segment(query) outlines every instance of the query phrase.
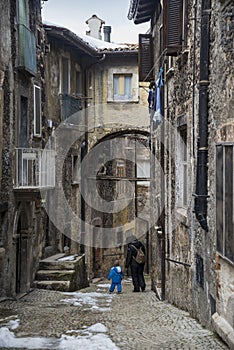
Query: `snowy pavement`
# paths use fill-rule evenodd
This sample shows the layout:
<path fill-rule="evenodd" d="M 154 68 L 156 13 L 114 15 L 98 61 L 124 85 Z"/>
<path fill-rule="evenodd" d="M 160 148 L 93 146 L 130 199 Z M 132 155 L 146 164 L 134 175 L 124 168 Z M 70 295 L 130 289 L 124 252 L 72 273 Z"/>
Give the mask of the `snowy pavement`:
<path fill-rule="evenodd" d="M 119 295 L 117 293 L 109 294 L 109 284 L 104 281 L 96 284 L 92 284 L 87 288 L 76 292 L 66 293 L 36 289 L 20 299 L 0 302 L 0 349 L 19 349 L 23 350 L 30 349 L 84 350 L 88 349 L 103 350 L 133 349 L 146 350 L 176 349 L 180 350 L 185 349 L 228 349 L 217 336 L 197 323 L 189 314 L 157 299 L 155 293 L 150 290 L 150 279 L 146 277 L 147 287 L 145 293 L 132 293 L 132 287 L 131 280 L 127 279 L 123 280 L 123 293 Z"/>

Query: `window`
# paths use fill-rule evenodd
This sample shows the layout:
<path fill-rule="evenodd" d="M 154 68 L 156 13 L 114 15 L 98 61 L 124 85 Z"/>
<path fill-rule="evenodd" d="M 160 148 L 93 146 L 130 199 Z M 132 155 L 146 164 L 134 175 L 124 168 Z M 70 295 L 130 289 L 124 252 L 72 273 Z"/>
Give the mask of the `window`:
<path fill-rule="evenodd" d="M 61 70 L 60 75 L 61 73 L 60 86 L 60 92 L 65 95 L 70 93 L 70 73 L 69 71 L 70 67 L 68 58 L 62 57 L 61 62 Z"/>
<path fill-rule="evenodd" d="M 80 71 L 76 71 L 76 75 L 75 88 L 75 92 L 76 96 L 82 96 L 82 78 L 81 73 Z"/>
<path fill-rule="evenodd" d="M 132 75 L 130 74 L 114 74 L 113 78 L 114 80 L 113 84 L 114 88 L 114 100 L 128 100 L 132 98 Z"/>
<path fill-rule="evenodd" d="M 19 0 L 19 24 L 22 24 L 26 26 L 27 27 L 29 27 L 28 14 L 27 1 L 25 0 Z"/>
<path fill-rule="evenodd" d="M 19 37 L 18 38 L 19 43 L 18 66 L 19 68 L 27 71 L 31 75 L 36 75 L 37 70 L 36 51 L 36 41 L 34 33 L 30 30 L 29 23 L 29 19 L 28 0 L 19 0 L 18 17 L 18 33 Z"/>
<path fill-rule="evenodd" d="M 187 180 L 188 176 L 187 171 L 187 125 L 183 125 L 177 130 L 179 131 L 178 136 L 179 134 L 177 145 L 177 193 L 178 205 L 181 207 L 186 208 L 188 203 L 187 186 Z"/>
<path fill-rule="evenodd" d="M 185 46 L 186 34 L 186 0 L 164 0 L 164 10 L 163 14 L 164 18 L 163 17 L 164 25 L 164 49 L 166 49 L 166 54 L 169 55 L 176 56 L 181 49 L 181 48 Z"/>
<path fill-rule="evenodd" d="M 80 181 L 80 166 L 79 166 L 80 164 L 78 155 L 73 155 L 72 158 L 72 180 L 73 184 L 78 184 Z"/>
<path fill-rule="evenodd" d="M 217 241 L 217 251 L 225 257 L 234 263 L 234 192 L 233 188 L 234 178 L 234 144 L 223 144 L 216 147 L 216 219 Z"/>
<path fill-rule="evenodd" d="M 34 85 L 34 135 L 37 136 L 41 136 L 41 88 L 36 85 Z"/>

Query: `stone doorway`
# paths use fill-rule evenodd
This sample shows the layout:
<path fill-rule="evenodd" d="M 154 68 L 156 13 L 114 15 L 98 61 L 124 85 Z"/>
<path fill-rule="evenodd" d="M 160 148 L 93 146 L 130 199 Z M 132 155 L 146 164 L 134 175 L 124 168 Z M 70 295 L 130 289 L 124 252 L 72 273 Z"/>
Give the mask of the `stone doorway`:
<path fill-rule="evenodd" d="M 20 211 L 18 219 L 16 234 L 15 238 L 16 254 L 16 261 L 15 284 L 15 290 L 16 294 L 22 293 L 26 293 L 30 287 L 30 269 L 29 254 L 30 236 L 31 238 L 28 220 L 28 215 L 25 207 L 24 209 Z"/>

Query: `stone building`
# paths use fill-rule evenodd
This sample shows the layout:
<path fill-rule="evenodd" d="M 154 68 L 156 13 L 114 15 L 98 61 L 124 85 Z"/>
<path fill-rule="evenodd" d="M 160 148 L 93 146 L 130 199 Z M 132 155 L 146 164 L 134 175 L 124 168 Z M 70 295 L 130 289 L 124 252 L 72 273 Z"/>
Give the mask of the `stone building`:
<path fill-rule="evenodd" d="M 61 251 L 68 245 L 71 254 L 85 253 L 89 278 L 107 275 L 109 269 L 115 259 L 119 259 L 124 263 L 126 239 L 138 229 L 142 231 L 142 236 L 146 237 L 149 219 L 147 210 L 149 181 L 149 118 L 148 107 L 141 96 L 145 94 L 145 89 L 139 90 L 138 67 L 138 45 L 112 43 L 110 39 L 111 27 L 107 26 L 103 28 L 105 41 L 99 39 L 103 21 L 94 15 L 86 23 L 92 27 L 87 35 L 78 35 L 63 27 L 44 23 L 47 41 L 46 70 L 47 81 L 45 113 L 52 124 L 52 130 L 49 147 L 56 148 L 56 189 L 45 196 L 46 206 L 53 224 L 48 242 L 51 252 Z M 136 208 L 140 209 L 138 222 L 135 221 Z"/>
<path fill-rule="evenodd" d="M 141 35 L 139 48 L 141 58 L 140 71 L 145 81 L 154 81 L 156 106 L 152 112 L 151 135 L 152 159 L 151 204 L 152 284 L 155 290 L 161 289 L 161 297 L 182 308 L 187 310 L 203 324 L 214 328 L 230 347 L 234 347 L 234 252 L 233 147 L 234 143 L 233 126 L 233 51 L 233 21 L 234 11 L 233 2 L 229 0 L 211 2 L 202 0 L 154 1 L 139 1 L 131 0 L 128 17 L 136 24 L 150 21 L 150 34 Z M 163 70 L 163 86 L 158 83 Z M 161 111 L 162 118 L 158 119 Z"/>
<path fill-rule="evenodd" d="M 48 136 L 47 129 L 47 122 L 44 112 L 45 91 L 44 58 L 45 52 L 44 31 L 41 19 L 41 1 L 33 0 L 3 1 L 1 3 L 1 10 L 0 67 L 0 159 L 0 178 L 1 182 L 0 199 L 0 297 L 13 296 L 17 293 L 28 292 L 32 284 L 44 246 L 48 222 L 48 218 L 42 206 L 40 195 L 40 189 L 46 190 L 54 186 L 53 171 L 53 154 L 49 150 L 43 154 L 43 147 Z M 49 162 L 50 168 L 46 170 Z"/>

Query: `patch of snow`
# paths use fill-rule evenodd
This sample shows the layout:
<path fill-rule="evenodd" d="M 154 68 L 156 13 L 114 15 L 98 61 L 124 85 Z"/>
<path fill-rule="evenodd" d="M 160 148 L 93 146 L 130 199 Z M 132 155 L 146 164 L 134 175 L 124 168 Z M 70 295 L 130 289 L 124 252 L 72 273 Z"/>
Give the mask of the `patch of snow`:
<path fill-rule="evenodd" d="M 79 349 L 86 350 L 119 350 L 119 349 L 106 334 L 102 334 L 107 332 L 107 328 L 101 323 L 97 323 L 81 331 L 83 335 L 73 336 L 66 335 L 62 335 L 59 339 L 53 338 L 28 337 L 20 338 L 15 337 L 14 333 L 10 331 L 7 327 L 0 328 L 0 347 L 11 348 L 41 349 L 66 350 L 75 350 Z M 72 331 L 67 331 L 67 333 L 74 333 L 80 331 L 74 330 Z"/>
<path fill-rule="evenodd" d="M 89 332 L 103 333 L 107 332 L 107 328 L 101 323 L 97 323 L 87 328 L 87 330 L 91 331 Z"/>
<path fill-rule="evenodd" d="M 48 349 L 48 344 L 54 343 L 52 342 L 55 341 L 49 338 L 36 338 L 30 337 L 20 338 L 16 338 L 13 332 L 11 332 L 7 327 L 4 327 L 0 328 L 0 347 L 11 348 L 16 348 L 37 349 Z"/>
<path fill-rule="evenodd" d="M 58 261 L 72 261 L 76 259 L 77 255 L 69 255 L 71 256 L 66 256 L 58 259 Z"/>
<path fill-rule="evenodd" d="M 100 49 L 100 50 L 109 49 L 113 50 L 120 49 L 129 49 L 129 45 L 128 44 L 124 44 L 109 42 L 104 41 L 87 35 L 75 33 L 68 29 L 63 26 L 53 23 L 45 21 L 43 21 L 44 24 L 48 26 L 54 27 L 58 29 L 68 30 L 69 31 L 74 34 L 80 39 L 93 48 L 97 50 Z"/>
<path fill-rule="evenodd" d="M 102 288 L 109 288 L 110 286 L 110 284 L 105 283 L 107 284 L 102 283 L 104 284 L 98 284 L 97 287 Z"/>
<path fill-rule="evenodd" d="M 81 336 L 76 337 L 74 336 L 65 336 L 61 341 L 57 349 L 64 350 L 75 350 L 79 349 L 86 350 L 119 350 L 119 349 L 106 334 L 96 334 L 95 335 Z"/>
<path fill-rule="evenodd" d="M 8 322 L 7 326 L 11 329 L 13 330 L 17 328 L 18 328 L 20 320 L 18 319 L 14 320 L 12 320 Z"/>

